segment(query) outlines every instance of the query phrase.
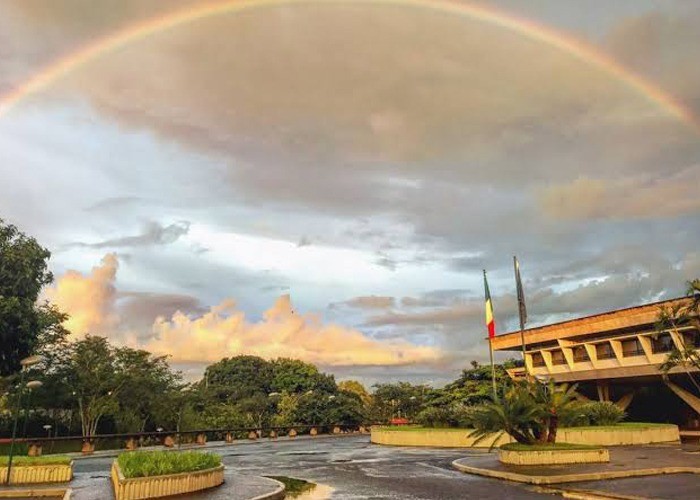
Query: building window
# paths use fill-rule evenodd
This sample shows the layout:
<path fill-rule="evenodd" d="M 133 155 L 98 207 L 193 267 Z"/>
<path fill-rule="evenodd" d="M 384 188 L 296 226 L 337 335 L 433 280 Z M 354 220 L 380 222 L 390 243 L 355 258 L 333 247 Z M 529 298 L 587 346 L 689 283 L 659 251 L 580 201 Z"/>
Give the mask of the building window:
<path fill-rule="evenodd" d="M 573 357 L 575 362 L 586 362 L 590 361 L 586 348 L 583 346 L 577 346 L 573 348 Z"/>
<path fill-rule="evenodd" d="M 652 337 L 652 349 L 653 353 L 664 353 L 672 351 L 674 346 L 671 336 L 667 333 Z"/>
<path fill-rule="evenodd" d="M 552 360 L 552 364 L 555 365 L 561 365 L 566 364 L 566 360 L 564 355 L 562 351 L 560 350 L 553 350 L 555 351 L 551 351 Z"/>
<path fill-rule="evenodd" d="M 545 362 L 543 357 L 541 353 L 537 352 L 539 353 L 533 353 L 532 356 L 532 363 L 533 367 L 540 367 L 545 366 Z"/>
<path fill-rule="evenodd" d="M 615 358 L 614 352 L 610 343 L 606 342 L 607 343 L 596 344 L 596 354 L 598 359 L 608 359 Z"/>
<path fill-rule="evenodd" d="M 628 357 L 641 356 L 645 354 L 639 340 L 635 338 L 636 339 L 628 339 L 622 341 L 622 349 L 624 357 Z"/>
<path fill-rule="evenodd" d="M 689 332 L 684 332 L 683 337 L 684 337 L 684 341 L 686 348 L 696 348 L 696 349 L 700 348 L 700 332 L 696 331 L 691 331 Z"/>

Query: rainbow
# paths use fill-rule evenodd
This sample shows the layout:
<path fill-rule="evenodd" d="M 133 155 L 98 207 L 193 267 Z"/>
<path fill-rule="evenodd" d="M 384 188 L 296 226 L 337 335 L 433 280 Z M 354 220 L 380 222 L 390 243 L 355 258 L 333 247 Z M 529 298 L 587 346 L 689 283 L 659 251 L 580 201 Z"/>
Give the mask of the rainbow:
<path fill-rule="evenodd" d="M 61 78 L 81 67 L 111 52 L 155 34 L 216 15 L 274 6 L 302 4 L 338 4 L 345 3 L 392 4 L 425 8 L 464 17 L 498 27 L 553 47 L 607 73 L 667 112 L 700 132 L 700 123 L 695 116 L 671 95 L 654 84 L 631 71 L 594 47 L 558 31 L 522 18 L 518 18 L 494 8 L 468 4 L 455 0 L 225 0 L 199 4 L 132 24 L 120 30 L 101 38 L 49 64 L 19 86 L 0 97 L 0 118 L 24 99 L 45 89 Z"/>

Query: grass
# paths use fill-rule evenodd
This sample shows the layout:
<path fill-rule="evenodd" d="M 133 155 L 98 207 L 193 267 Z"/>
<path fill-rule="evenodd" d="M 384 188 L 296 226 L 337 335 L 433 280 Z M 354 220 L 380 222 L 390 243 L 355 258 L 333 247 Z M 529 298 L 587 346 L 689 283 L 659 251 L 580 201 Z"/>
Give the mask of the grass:
<path fill-rule="evenodd" d="M 306 492 L 313 490 L 317 484 L 300 479 L 284 476 L 265 476 L 278 481 L 281 482 L 285 485 L 285 498 L 295 498 Z"/>
<path fill-rule="evenodd" d="M 634 422 L 622 422 L 614 425 L 593 426 L 568 427 L 567 430 L 604 430 L 608 431 L 612 430 L 629 429 L 636 430 L 650 428 L 657 428 L 666 427 L 673 424 L 656 423 Z"/>
<path fill-rule="evenodd" d="M 411 432 L 439 431 L 448 431 L 461 432 L 474 430 L 469 428 L 441 427 L 426 427 L 415 425 L 405 425 L 403 426 L 377 426 L 381 430 Z"/>
<path fill-rule="evenodd" d="M 618 424 L 603 426 L 591 426 L 569 427 L 560 427 L 559 430 L 596 430 L 605 431 L 625 429 L 635 429 L 658 428 L 667 426 L 673 424 L 636 422 L 623 422 Z M 438 427 L 425 427 L 417 425 L 407 425 L 405 426 L 378 426 L 380 430 L 411 432 L 440 431 L 462 432 L 474 430 L 470 428 Z"/>
<path fill-rule="evenodd" d="M 152 451 L 139 451 L 120 454 L 117 459 L 120 468 L 125 478 L 147 477 L 173 474 L 203 470 L 218 467 L 221 463 L 221 456 L 212 454 L 190 451 L 186 452 Z"/>
<path fill-rule="evenodd" d="M 531 445 L 519 443 L 508 443 L 501 446 L 500 448 L 507 451 L 552 451 L 575 450 L 589 450 L 602 449 L 601 447 L 588 445 L 565 443 L 558 443 L 550 444 L 552 443 L 535 444 Z"/>
<path fill-rule="evenodd" d="M 13 456 L 13 466 L 24 466 L 47 465 L 66 465 L 70 463 L 72 459 L 70 457 L 61 455 L 51 455 L 47 456 L 30 457 L 26 456 Z M 8 460 L 8 456 L 0 456 L 0 467 L 7 466 Z"/>

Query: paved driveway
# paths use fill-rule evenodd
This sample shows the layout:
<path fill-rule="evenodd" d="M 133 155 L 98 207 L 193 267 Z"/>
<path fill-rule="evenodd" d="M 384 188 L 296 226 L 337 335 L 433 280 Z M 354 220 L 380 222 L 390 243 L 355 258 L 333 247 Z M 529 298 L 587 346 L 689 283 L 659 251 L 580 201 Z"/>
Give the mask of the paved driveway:
<path fill-rule="evenodd" d="M 459 499 L 463 498 L 484 499 L 537 499 L 554 497 L 532 491 L 531 487 L 463 474 L 450 468 L 451 461 L 469 454 L 464 450 L 452 450 L 386 447 L 370 444 L 368 435 L 269 442 L 240 443 L 211 450 L 221 454 L 225 464 L 243 474 L 290 476 L 309 480 L 332 488 L 330 497 L 334 499 Z M 107 457 L 76 461 L 75 473 L 90 473 L 91 477 L 106 476 L 113 458 Z M 318 488 L 324 492 L 319 498 L 328 497 L 328 488 Z"/>

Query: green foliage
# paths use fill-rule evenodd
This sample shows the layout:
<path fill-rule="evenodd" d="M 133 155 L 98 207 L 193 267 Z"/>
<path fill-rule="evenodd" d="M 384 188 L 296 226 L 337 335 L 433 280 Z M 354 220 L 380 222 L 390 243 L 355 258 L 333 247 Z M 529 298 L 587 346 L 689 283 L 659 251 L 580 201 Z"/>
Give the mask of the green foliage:
<path fill-rule="evenodd" d="M 266 395 L 272 391 L 273 372 L 271 364 L 264 359 L 254 356 L 242 355 L 231 358 L 226 358 L 207 367 L 204 374 L 203 383 L 204 388 L 209 398 L 213 398 L 223 402 L 227 401 L 233 403 L 243 399 L 252 397 L 257 394 L 262 394 Z"/>
<path fill-rule="evenodd" d="M 495 433 L 499 437 L 504 433 L 510 434 L 518 443 L 528 444 L 550 442 L 555 443 L 560 419 L 566 420 L 579 411 L 581 405 L 576 399 L 575 387 L 564 384 L 558 386 L 551 382 L 544 384 L 537 382 L 521 382 L 506 391 L 502 397 L 492 402 L 481 405 L 472 411 L 472 423 L 475 429 L 470 435 L 480 441 Z"/>
<path fill-rule="evenodd" d="M 46 305 L 36 305 L 42 288 L 53 281 L 53 276 L 48 270 L 49 251 L 41 246 L 35 239 L 27 236 L 18 230 L 14 225 L 7 224 L 0 218 L 0 376 L 5 376 L 16 372 L 20 369 L 19 361 L 33 353 L 39 346 L 44 332 L 53 328 L 61 317 L 53 314 L 55 310 Z"/>
<path fill-rule="evenodd" d="M 120 468 L 125 478 L 146 477 L 174 474 L 185 472 L 190 472 L 214 468 L 221 464 L 221 456 L 212 454 L 197 452 L 151 451 L 139 451 L 120 454 L 117 459 Z"/>
<path fill-rule="evenodd" d="M 413 419 L 428 398 L 430 391 L 430 387 L 423 385 L 414 385 L 407 382 L 375 384 L 370 411 L 371 420 L 378 422 L 388 422 L 391 418 L 398 417 Z"/>
<path fill-rule="evenodd" d="M 608 426 L 617 424 L 625 418 L 626 414 L 620 407 L 611 402 L 590 402 L 582 405 L 581 412 L 584 416 L 585 422 L 581 425 L 600 426 Z"/>
<path fill-rule="evenodd" d="M 71 457 L 60 455 L 49 455 L 45 456 L 32 457 L 26 456 L 13 456 L 13 466 L 55 465 L 67 465 L 72 461 Z M 5 456 L 0 456 L 0 467 L 7 466 L 9 457 Z"/>
<path fill-rule="evenodd" d="M 453 427 L 466 428 L 472 426 L 472 415 L 474 407 L 470 407 L 460 404 L 453 404 L 453 405 L 441 407 L 437 406 L 429 406 L 420 411 L 416 416 L 415 422 L 426 427 Z"/>

